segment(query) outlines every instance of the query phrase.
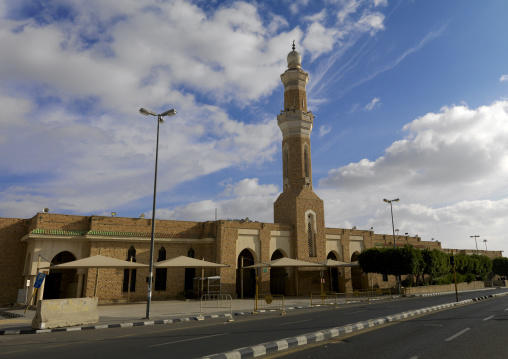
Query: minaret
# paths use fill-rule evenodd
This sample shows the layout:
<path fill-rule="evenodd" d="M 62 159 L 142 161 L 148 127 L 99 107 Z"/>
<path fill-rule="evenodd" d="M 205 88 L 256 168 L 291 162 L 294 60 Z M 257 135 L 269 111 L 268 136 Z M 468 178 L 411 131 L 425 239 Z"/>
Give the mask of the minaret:
<path fill-rule="evenodd" d="M 307 108 L 306 84 L 309 78 L 308 73 L 301 69 L 301 55 L 295 50 L 294 41 L 292 49 L 287 58 L 288 68 L 280 77 L 284 85 L 284 109 L 277 117 L 278 125 L 283 135 L 282 145 L 283 183 L 283 191 L 274 204 L 274 223 L 283 223 L 292 225 L 293 229 L 294 249 L 294 256 L 299 258 L 317 257 L 324 260 L 325 255 L 324 212 L 323 201 L 313 192 L 311 158 L 310 134 L 312 130 L 314 115 Z"/>

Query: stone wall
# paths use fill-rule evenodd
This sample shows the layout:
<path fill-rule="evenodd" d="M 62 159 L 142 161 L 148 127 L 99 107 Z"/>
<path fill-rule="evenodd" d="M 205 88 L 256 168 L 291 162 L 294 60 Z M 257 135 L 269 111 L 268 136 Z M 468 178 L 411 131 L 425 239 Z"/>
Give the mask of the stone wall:
<path fill-rule="evenodd" d="M 436 285 L 413 287 L 409 287 L 403 288 L 404 294 L 409 295 L 430 293 L 447 292 L 455 292 L 455 284 L 449 284 L 447 285 Z M 459 291 L 473 290 L 482 289 L 486 287 L 483 281 L 476 281 L 471 283 L 465 283 L 465 282 L 456 284 Z"/>
<path fill-rule="evenodd" d="M 0 305 L 10 304 L 16 302 L 18 290 L 24 288 L 23 277 L 26 247 L 26 244 L 18 240 L 26 233 L 29 223 L 27 219 L 0 218 Z"/>

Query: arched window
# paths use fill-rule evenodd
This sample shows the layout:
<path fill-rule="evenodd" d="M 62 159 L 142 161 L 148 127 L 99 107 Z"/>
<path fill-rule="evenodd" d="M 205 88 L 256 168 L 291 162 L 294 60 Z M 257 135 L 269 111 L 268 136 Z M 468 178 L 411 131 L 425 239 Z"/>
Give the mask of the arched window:
<path fill-rule="evenodd" d="M 166 290 L 167 274 L 167 268 L 156 268 L 155 279 L 155 286 L 154 290 L 159 291 L 161 291 Z M 166 260 L 166 251 L 164 247 L 160 247 L 158 254 L 158 258 L 157 260 L 158 262 Z"/>
<path fill-rule="evenodd" d="M 136 269 L 131 270 L 127 269 L 124 269 L 123 290 L 123 292 L 128 292 L 129 290 L 129 272 L 131 272 L 130 275 L 131 280 L 130 283 L 130 291 L 133 292 L 135 291 L 136 279 Z M 137 262 L 136 261 L 136 252 L 135 248 L 132 246 L 128 249 L 127 256 L 127 261 Z"/>
<path fill-rule="evenodd" d="M 306 145 L 304 148 L 304 173 L 306 178 L 310 177 L 309 174 L 309 167 L 308 150 Z"/>
<path fill-rule="evenodd" d="M 315 228 L 314 222 L 315 218 L 312 214 L 308 214 L 307 221 L 308 246 L 309 253 L 309 257 L 316 257 L 316 244 L 314 226 Z"/>
<path fill-rule="evenodd" d="M 289 178 L 289 155 L 288 146 L 286 146 L 284 147 L 283 164 L 283 178 Z"/>

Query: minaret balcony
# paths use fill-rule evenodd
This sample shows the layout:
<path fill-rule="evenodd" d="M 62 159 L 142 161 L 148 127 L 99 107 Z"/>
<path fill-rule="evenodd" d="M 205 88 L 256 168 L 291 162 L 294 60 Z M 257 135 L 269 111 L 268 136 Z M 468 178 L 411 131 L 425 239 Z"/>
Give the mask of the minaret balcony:
<path fill-rule="evenodd" d="M 309 138 L 313 127 L 313 120 L 314 116 L 311 112 L 295 111 L 285 111 L 278 115 L 277 118 L 278 125 L 282 133 L 284 138 L 296 136 Z"/>

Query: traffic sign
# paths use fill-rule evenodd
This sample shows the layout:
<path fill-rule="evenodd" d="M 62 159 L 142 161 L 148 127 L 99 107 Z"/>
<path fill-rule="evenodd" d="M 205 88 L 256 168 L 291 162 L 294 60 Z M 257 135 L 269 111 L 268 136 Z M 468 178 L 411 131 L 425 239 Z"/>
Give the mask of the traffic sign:
<path fill-rule="evenodd" d="M 38 273 L 34 284 L 34 288 L 40 288 L 45 278 L 46 274 L 44 273 Z"/>

